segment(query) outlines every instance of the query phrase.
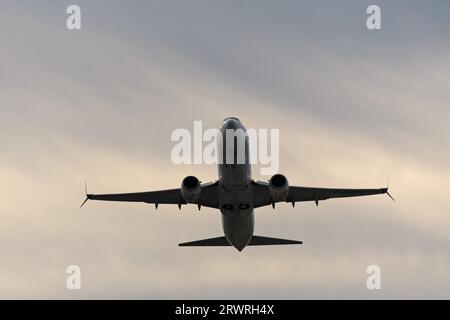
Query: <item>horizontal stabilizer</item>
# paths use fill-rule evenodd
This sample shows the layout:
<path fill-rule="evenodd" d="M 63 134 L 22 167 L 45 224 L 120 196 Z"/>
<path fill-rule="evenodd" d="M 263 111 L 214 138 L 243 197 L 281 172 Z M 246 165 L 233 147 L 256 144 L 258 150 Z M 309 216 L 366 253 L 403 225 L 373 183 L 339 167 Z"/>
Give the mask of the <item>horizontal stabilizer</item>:
<path fill-rule="evenodd" d="M 283 239 L 260 236 L 254 235 L 250 241 L 248 245 L 249 246 L 277 245 L 298 244 L 302 244 L 302 241 Z M 217 238 L 212 238 L 182 243 L 179 244 L 180 248 L 182 246 L 232 246 L 225 237 L 215 237 Z"/>
<path fill-rule="evenodd" d="M 221 237 L 219 237 L 206 239 L 194 241 L 182 243 L 179 244 L 180 248 L 182 246 L 232 246 L 224 236 Z"/>
<path fill-rule="evenodd" d="M 275 238 L 260 236 L 253 236 L 249 244 L 247 245 L 251 246 L 270 245 L 277 245 L 296 244 L 302 244 L 302 241 L 283 239 Z"/>

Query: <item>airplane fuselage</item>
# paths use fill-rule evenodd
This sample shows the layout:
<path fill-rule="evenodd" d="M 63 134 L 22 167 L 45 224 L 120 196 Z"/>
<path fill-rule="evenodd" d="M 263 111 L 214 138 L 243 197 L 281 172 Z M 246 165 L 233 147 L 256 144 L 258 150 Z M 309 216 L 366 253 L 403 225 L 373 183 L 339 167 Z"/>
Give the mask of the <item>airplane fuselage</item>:
<path fill-rule="evenodd" d="M 222 151 L 223 163 L 219 164 L 219 183 L 218 196 L 224 234 L 227 239 L 234 247 L 240 251 L 249 243 L 252 238 L 254 229 L 253 193 L 251 181 L 251 167 L 249 159 L 249 144 L 248 139 L 245 139 L 244 151 L 245 153 L 245 159 L 244 163 L 238 163 L 237 158 L 239 145 L 236 140 L 232 143 L 227 143 L 227 130 L 236 130 L 240 129 L 246 132 L 245 128 L 239 120 L 235 118 L 226 118 L 221 129 L 223 145 Z M 227 163 L 226 159 L 227 155 L 233 159 L 232 163 Z M 232 149 L 226 148 L 231 145 Z"/>

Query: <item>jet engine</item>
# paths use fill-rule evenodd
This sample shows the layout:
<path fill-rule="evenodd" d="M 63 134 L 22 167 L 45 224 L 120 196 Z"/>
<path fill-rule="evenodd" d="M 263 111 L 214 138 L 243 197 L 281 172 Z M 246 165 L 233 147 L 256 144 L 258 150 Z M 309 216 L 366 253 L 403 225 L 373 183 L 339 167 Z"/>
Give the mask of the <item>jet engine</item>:
<path fill-rule="evenodd" d="M 197 203 L 198 200 L 200 196 L 201 188 L 201 184 L 197 177 L 193 176 L 188 176 L 183 179 L 181 186 L 181 193 L 183 198 L 186 202 L 187 203 Z"/>
<path fill-rule="evenodd" d="M 280 174 L 274 174 L 269 181 L 269 191 L 273 201 L 275 202 L 284 201 L 286 200 L 289 190 L 289 186 L 287 178 L 284 175 Z"/>

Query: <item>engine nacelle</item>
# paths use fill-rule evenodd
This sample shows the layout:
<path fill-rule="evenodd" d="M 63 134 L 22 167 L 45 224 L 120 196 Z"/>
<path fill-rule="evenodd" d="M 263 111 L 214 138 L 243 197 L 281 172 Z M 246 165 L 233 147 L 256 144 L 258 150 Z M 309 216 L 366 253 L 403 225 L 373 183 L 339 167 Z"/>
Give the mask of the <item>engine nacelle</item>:
<path fill-rule="evenodd" d="M 269 181 L 269 191 L 273 201 L 275 202 L 284 201 L 286 200 L 289 190 L 289 184 L 287 179 L 284 175 L 280 174 L 274 174 Z"/>
<path fill-rule="evenodd" d="M 181 193 L 183 198 L 186 202 L 187 203 L 197 203 L 200 196 L 201 188 L 201 184 L 198 178 L 194 176 L 188 176 L 183 179 L 181 186 Z"/>

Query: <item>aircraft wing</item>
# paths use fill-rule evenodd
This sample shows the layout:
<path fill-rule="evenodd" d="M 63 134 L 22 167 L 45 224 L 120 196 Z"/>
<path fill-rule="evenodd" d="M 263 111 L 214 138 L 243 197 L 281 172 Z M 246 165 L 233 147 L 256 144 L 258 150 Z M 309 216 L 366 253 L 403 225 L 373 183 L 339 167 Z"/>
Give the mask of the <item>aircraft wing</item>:
<path fill-rule="evenodd" d="M 114 201 L 127 202 L 140 202 L 152 204 L 155 204 L 156 208 L 159 204 L 177 204 L 180 208 L 182 204 L 187 204 L 181 194 L 181 188 L 177 188 L 173 189 L 154 191 L 127 193 L 105 194 L 86 194 L 86 199 L 81 206 L 88 200 Z M 198 205 L 214 208 L 218 208 L 217 182 L 213 182 L 209 183 L 201 184 L 201 190 L 200 199 Z"/>
<path fill-rule="evenodd" d="M 388 192 L 388 188 L 364 189 L 353 189 L 331 188 L 303 187 L 297 186 L 290 186 L 288 194 L 285 202 L 289 202 L 294 205 L 296 202 L 307 201 L 315 201 L 317 206 L 319 201 L 334 198 L 352 197 L 365 196 L 379 194 L 388 194 L 393 199 Z M 254 192 L 254 208 L 275 204 L 274 203 L 269 191 L 269 184 L 266 182 L 255 181 L 253 184 Z"/>

